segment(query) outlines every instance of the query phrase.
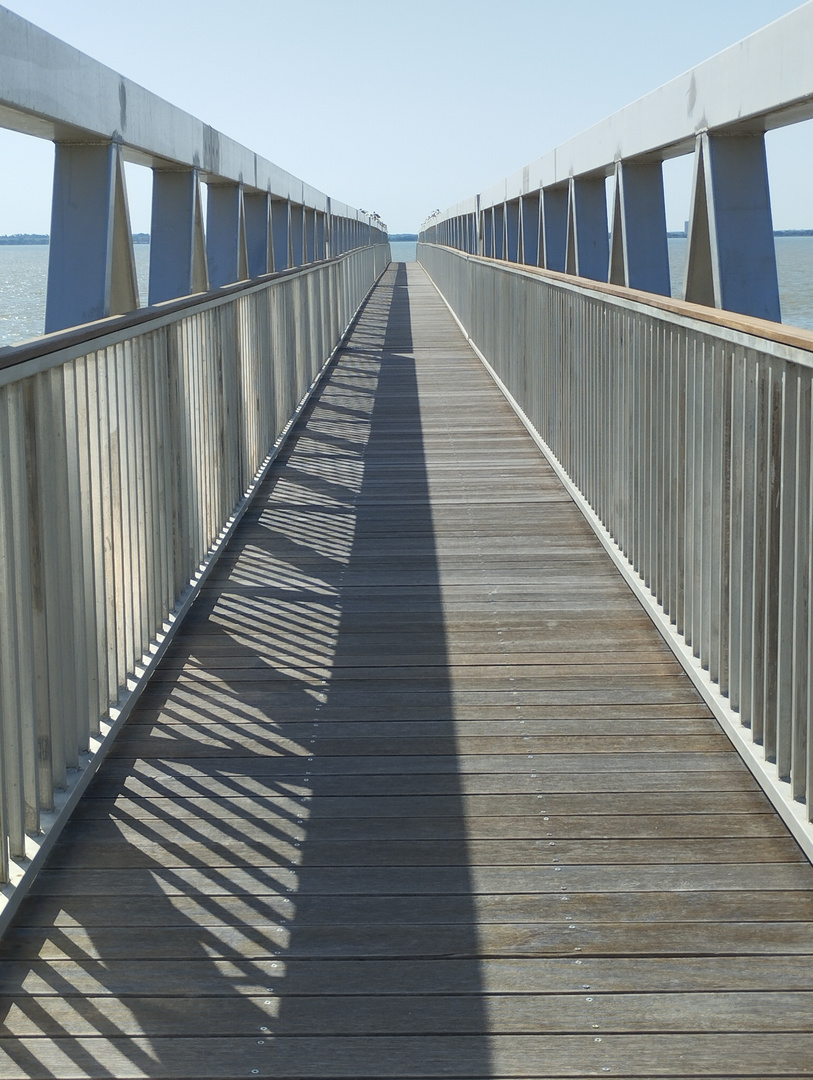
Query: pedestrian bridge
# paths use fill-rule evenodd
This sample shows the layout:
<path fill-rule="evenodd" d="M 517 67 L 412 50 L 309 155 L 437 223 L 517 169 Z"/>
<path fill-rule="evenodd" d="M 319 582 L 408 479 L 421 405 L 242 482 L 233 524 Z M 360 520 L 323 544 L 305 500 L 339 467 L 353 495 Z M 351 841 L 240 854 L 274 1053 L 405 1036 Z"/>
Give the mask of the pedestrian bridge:
<path fill-rule="evenodd" d="M 197 162 L 192 118 L 187 145 L 147 149 L 143 132 L 103 144 L 90 138 L 58 146 L 55 192 L 77 169 L 114 193 L 94 219 L 119 259 L 87 255 L 99 286 L 88 324 L 79 286 L 59 271 L 59 236 L 76 228 L 71 199 L 55 197 L 49 335 L 0 353 L 0 664 L 4 907 L 0 948 L 0 1077 L 304 1078 L 793 1077 L 813 1075 L 813 834 L 810 827 L 811 334 L 770 320 L 771 272 L 741 262 L 740 301 L 726 305 L 725 185 L 715 163 L 747 135 L 699 132 L 693 250 L 706 258 L 707 302 L 675 300 L 633 276 L 654 250 L 635 246 L 630 176 L 657 188 L 649 163 L 605 162 L 618 178 L 603 282 L 588 272 L 582 178 L 524 174 L 426 223 L 415 264 L 391 263 L 384 225 L 254 161 L 255 186 L 211 131 Z M 121 159 L 155 154 L 154 214 L 186 225 L 164 233 L 152 305 L 139 310 L 125 288 L 128 231 Z M 27 47 L 85 78 L 90 61 L 0 9 L 2 49 Z M 28 101 L 2 115 L 56 137 L 66 123 Z M 813 38 L 813 6 L 776 25 L 794 43 Z M 785 98 L 762 118 L 792 114 Z M 204 230 L 199 184 L 210 187 Z"/>

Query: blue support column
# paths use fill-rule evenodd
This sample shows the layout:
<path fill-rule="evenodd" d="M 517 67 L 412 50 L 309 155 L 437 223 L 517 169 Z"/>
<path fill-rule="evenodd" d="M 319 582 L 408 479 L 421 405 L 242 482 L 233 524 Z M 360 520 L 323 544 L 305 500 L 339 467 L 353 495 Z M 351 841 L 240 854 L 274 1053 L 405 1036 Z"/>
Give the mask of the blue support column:
<path fill-rule="evenodd" d="M 304 206 L 297 204 L 290 204 L 290 229 L 292 266 L 297 267 L 302 265 L 304 261 Z"/>
<path fill-rule="evenodd" d="M 501 259 L 505 259 L 505 213 L 504 204 L 501 203 L 496 205 L 492 208 L 493 218 L 493 254 L 494 258 Z"/>
<path fill-rule="evenodd" d="M 686 300 L 779 322 L 781 317 L 764 135 L 720 135 L 704 133 L 697 140 L 688 245 L 685 296 Z"/>
<path fill-rule="evenodd" d="M 207 291 L 209 286 L 199 176 L 196 170 L 153 170 L 149 291 L 149 303 L 153 304 L 199 292 Z"/>
<path fill-rule="evenodd" d="M 215 288 L 248 278 L 248 269 L 242 184 L 209 184 L 207 218 L 207 256 L 210 285 Z"/>
<path fill-rule="evenodd" d="M 505 223 L 506 245 L 505 257 L 509 261 L 515 263 L 519 262 L 520 234 L 520 203 L 518 199 L 505 203 Z"/>
<path fill-rule="evenodd" d="M 45 325 L 45 331 L 50 332 L 132 310 L 139 306 L 121 149 L 117 144 L 64 144 L 56 143 Z"/>
<path fill-rule="evenodd" d="M 521 197 L 521 260 L 525 265 L 539 266 L 540 262 L 539 228 L 540 220 L 540 192 L 529 192 Z"/>
<path fill-rule="evenodd" d="M 285 201 L 272 199 L 271 212 L 274 264 L 273 269 L 277 272 L 288 269 L 290 265 L 290 224 L 289 203 Z"/>
<path fill-rule="evenodd" d="M 309 263 L 314 262 L 316 258 L 316 233 L 315 210 L 311 208 L 306 208 L 304 212 L 305 238 L 305 253 L 304 262 Z"/>
<path fill-rule="evenodd" d="M 264 192 L 244 192 L 244 206 L 247 256 L 248 264 L 248 276 L 253 278 L 273 270 L 273 250 L 270 209 L 270 195 Z"/>
<path fill-rule="evenodd" d="M 569 191 L 566 272 L 600 281 L 608 281 L 609 253 L 605 180 L 601 177 L 571 177 Z"/>
<path fill-rule="evenodd" d="M 664 190 L 661 164 L 635 164 L 619 162 L 616 167 L 615 186 L 610 251 L 611 251 L 609 280 L 614 283 L 667 296 L 671 295 Z"/>
<path fill-rule="evenodd" d="M 566 251 L 568 228 L 568 190 L 565 185 L 541 190 L 542 207 L 540 217 L 542 225 L 542 247 L 544 258 L 543 264 L 545 268 L 564 273 L 566 265 Z"/>
<path fill-rule="evenodd" d="M 487 257 L 493 257 L 494 249 L 494 237 L 493 208 L 488 208 L 481 214 L 482 229 L 483 254 Z"/>
<path fill-rule="evenodd" d="M 317 212 L 316 217 L 316 260 L 324 260 L 327 256 L 326 214 L 321 212 Z"/>

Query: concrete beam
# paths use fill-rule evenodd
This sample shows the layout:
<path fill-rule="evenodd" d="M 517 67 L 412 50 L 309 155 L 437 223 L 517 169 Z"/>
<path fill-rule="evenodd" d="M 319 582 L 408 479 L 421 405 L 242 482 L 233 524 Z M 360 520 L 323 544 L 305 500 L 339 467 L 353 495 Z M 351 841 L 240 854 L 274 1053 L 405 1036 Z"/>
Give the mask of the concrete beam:
<path fill-rule="evenodd" d="M 813 0 L 800 7 L 626 107 L 485 190 L 479 197 L 483 208 L 511 200 L 530 191 L 567 182 L 571 176 L 612 175 L 616 161 L 642 160 L 655 162 L 693 152 L 696 136 L 702 132 L 760 133 L 813 117 Z M 450 207 L 442 217 L 465 213 L 476 196 Z"/>
<path fill-rule="evenodd" d="M 121 142 L 125 159 L 159 169 L 174 166 L 197 170 L 204 181 L 230 181 L 324 212 L 329 208 L 327 195 L 154 94 L 5 8 L 0 6 L 0 126 L 59 142 Z M 359 215 L 356 209 L 334 201 L 332 212 L 346 217 Z"/>

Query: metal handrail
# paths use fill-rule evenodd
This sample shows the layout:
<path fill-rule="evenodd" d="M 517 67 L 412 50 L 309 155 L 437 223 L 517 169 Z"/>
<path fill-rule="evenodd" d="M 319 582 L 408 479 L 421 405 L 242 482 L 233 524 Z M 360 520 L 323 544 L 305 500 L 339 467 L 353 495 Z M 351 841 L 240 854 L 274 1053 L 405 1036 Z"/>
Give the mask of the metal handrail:
<path fill-rule="evenodd" d="M 7 351 L 4 358 L 21 361 L 0 371 L 0 836 L 0 880 L 9 882 L 0 897 L 0 925 L 8 914 L 12 886 L 36 866 L 121 721 L 135 682 L 152 661 L 211 555 L 360 306 L 389 260 L 388 244 L 377 244 L 295 271 L 123 320 L 110 320 Z"/>
<path fill-rule="evenodd" d="M 485 359 L 715 713 L 809 856 L 813 858 L 813 688 L 813 623 L 808 606 L 813 569 L 813 335 L 798 331 L 796 344 L 767 338 L 768 324 L 735 317 L 723 326 L 721 313 L 669 301 L 648 302 L 644 294 L 594 285 L 588 280 L 524 268 L 434 245 L 419 244 L 417 255 L 481 356 Z"/>

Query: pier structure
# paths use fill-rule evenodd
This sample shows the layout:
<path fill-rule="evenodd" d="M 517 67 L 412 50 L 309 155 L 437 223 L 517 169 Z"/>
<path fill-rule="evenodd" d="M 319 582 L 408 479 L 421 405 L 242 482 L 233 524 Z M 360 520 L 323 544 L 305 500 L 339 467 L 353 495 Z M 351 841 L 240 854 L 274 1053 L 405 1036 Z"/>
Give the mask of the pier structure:
<path fill-rule="evenodd" d="M 780 324 L 763 132 L 813 115 L 813 4 L 808 4 L 491 189 L 424 223 L 415 264 L 393 264 L 382 221 L 337 203 L 0 7 L 0 122 L 57 143 L 46 336 L 0 352 L 0 1078 L 306 1078 L 801 1077 L 813 1075 L 813 879 L 810 577 L 813 572 L 812 333 Z M 685 299 L 670 297 L 661 161 L 684 151 L 696 154 Z M 149 305 L 137 305 L 123 160 L 154 169 Z M 84 238 L 81 266 L 67 255 Z"/>

